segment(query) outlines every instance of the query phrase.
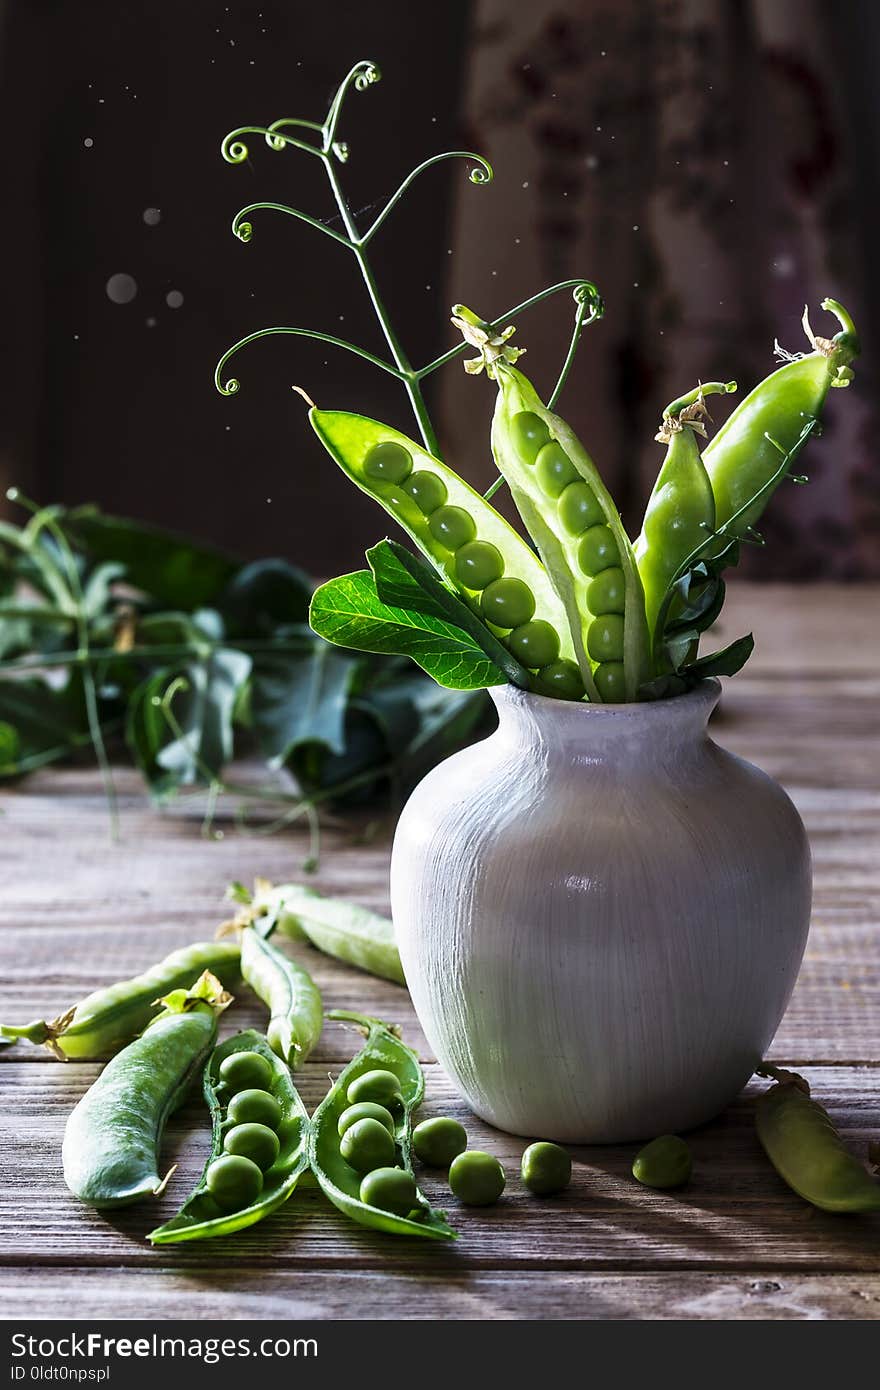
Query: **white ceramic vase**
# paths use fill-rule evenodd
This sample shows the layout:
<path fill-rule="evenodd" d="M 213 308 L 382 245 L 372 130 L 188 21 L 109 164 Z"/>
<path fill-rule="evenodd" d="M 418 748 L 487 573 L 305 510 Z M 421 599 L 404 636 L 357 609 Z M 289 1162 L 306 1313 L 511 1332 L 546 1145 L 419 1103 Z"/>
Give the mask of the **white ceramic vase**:
<path fill-rule="evenodd" d="M 686 696 L 654 703 L 610 706 L 568 703 L 501 686 L 491 692 L 501 719 L 496 733 L 438 765 L 418 786 L 402 813 L 394 841 L 391 880 L 394 923 L 408 983 L 426 1037 L 474 1111 L 493 1125 L 515 1134 L 589 1144 L 640 1139 L 688 1129 L 711 1118 L 741 1090 L 774 1036 L 793 988 L 805 946 L 811 902 L 810 853 L 802 821 L 787 795 L 769 776 L 714 744 L 706 728 L 721 687 L 708 680 Z"/>

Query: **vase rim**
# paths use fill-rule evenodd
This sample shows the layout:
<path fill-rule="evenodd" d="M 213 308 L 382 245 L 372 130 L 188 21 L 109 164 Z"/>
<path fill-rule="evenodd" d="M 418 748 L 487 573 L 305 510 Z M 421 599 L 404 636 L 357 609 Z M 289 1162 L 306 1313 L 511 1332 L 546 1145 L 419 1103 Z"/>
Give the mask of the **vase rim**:
<path fill-rule="evenodd" d="M 708 710 L 716 704 L 721 692 L 721 682 L 715 677 L 707 677 L 691 690 L 686 693 L 651 701 L 636 701 L 625 703 L 595 703 L 557 699 L 525 690 L 512 684 L 490 687 L 488 692 L 500 710 L 505 708 L 526 708 L 547 716 L 556 711 L 560 718 L 603 718 L 618 721 L 632 721 L 673 715 L 678 712 L 685 716 L 703 709 Z"/>

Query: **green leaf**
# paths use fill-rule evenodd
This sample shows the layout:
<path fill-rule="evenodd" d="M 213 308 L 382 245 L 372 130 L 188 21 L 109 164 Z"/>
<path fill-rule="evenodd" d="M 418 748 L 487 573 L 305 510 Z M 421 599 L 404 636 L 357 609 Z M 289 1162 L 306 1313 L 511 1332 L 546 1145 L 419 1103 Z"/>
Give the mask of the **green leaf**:
<path fill-rule="evenodd" d="M 212 603 L 238 570 L 238 563 L 221 552 L 155 526 L 103 514 L 89 506 L 75 509 L 68 513 L 66 520 L 73 539 L 87 551 L 93 562 L 116 562 L 124 566 L 127 581 L 162 604 L 189 609 Z"/>
<path fill-rule="evenodd" d="M 360 650 L 408 655 L 440 684 L 453 689 L 476 689 L 506 683 L 505 673 L 486 656 L 469 634 L 448 621 L 383 603 L 379 598 L 371 571 L 359 571 L 330 581 L 315 590 L 310 609 L 310 620 L 313 630 L 328 641 Z"/>
<path fill-rule="evenodd" d="M 234 649 L 217 649 L 202 661 L 162 669 L 149 676 L 132 698 L 126 732 L 128 743 L 155 796 L 161 799 L 180 787 L 218 777 L 233 754 L 233 715 L 237 699 L 251 669 L 251 658 Z M 177 679 L 184 682 L 169 700 L 169 689 Z"/>
<path fill-rule="evenodd" d="M 115 562 L 100 563 L 94 568 L 83 585 L 83 606 L 86 617 L 91 621 L 96 621 L 102 617 L 112 601 L 111 586 L 125 574 L 125 565 Z"/>
<path fill-rule="evenodd" d="M 244 566 L 230 581 L 217 603 L 226 621 L 227 630 L 231 635 L 251 638 L 263 636 L 272 637 L 280 626 L 307 624 L 309 603 L 315 583 L 304 572 L 279 557 L 254 562 Z"/>
<path fill-rule="evenodd" d="M 748 634 L 718 651 L 644 684 L 639 689 L 639 700 L 654 700 L 672 697 L 686 692 L 696 686 L 703 678 L 734 675 L 742 668 L 754 649 L 754 637 Z"/>
<path fill-rule="evenodd" d="M 0 755 L 0 776 L 13 776 L 67 756 L 88 740 L 88 724 L 80 674 L 70 673 L 63 685 L 50 684 L 41 677 L 27 679 L 7 678 L 0 682 L 0 726 L 4 730 Z"/>
<path fill-rule="evenodd" d="M 259 656 L 255 661 L 250 690 L 250 722 L 262 752 L 273 767 L 281 766 L 300 745 L 312 744 L 339 755 L 345 748 L 345 715 L 352 679 L 360 659 L 309 635 L 299 653 Z"/>
<path fill-rule="evenodd" d="M 511 682 L 525 689 L 530 687 L 530 673 L 512 655 L 479 617 L 439 576 L 435 569 L 421 556 L 413 553 L 397 542 L 387 538 L 366 552 L 366 557 L 372 570 L 378 595 L 384 603 L 450 622 L 469 635 L 491 661 L 504 672 Z"/>
<path fill-rule="evenodd" d="M 727 646 L 692 663 L 684 669 L 684 674 L 691 678 L 699 679 L 712 676 L 733 676 L 742 668 L 753 652 L 754 646 L 753 634 L 747 634 Z"/>

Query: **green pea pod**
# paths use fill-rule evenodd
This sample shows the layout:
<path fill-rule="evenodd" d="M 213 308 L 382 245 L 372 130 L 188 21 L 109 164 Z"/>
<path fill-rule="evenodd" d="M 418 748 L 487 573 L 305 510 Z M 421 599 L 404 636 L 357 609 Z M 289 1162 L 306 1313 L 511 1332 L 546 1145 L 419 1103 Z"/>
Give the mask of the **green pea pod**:
<path fill-rule="evenodd" d="M 507 647 L 510 632 L 536 618 L 554 629 L 563 659 L 574 655 L 562 605 L 539 558 L 502 516 L 450 468 L 397 430 L 360 415 L 311 407 L 308 419 L 324 446 L 350 479 L 391 514 L 474 612 L 480 614 Z"/>
<path fill-rule="evenodd" d="M 642 586 L 631 545 L 612 499 L 589 455 L 566 422 L 545 407 L 528 379 L 509 363 L 499 359 L 492 368 L 499 390 L 492 428 L 492 445 L 495 459 L 565 608 L 584 687 L 591 700 L 632 701 L 649 671 L 649 646 Z M 618 593 L 601 575 L 612 570 Z"/>
<path fill-rule="evenodd" d="M 270 1047 L 282 1060 L 295 1069 L 304 1062 L 320 1038 L 323 1021 L 323 1010 L 320 992 L 308 972 L 279 951 L 252 926 L 243 926 L 241 933 L 241 966 L 243 978 L 271 1011 L 267 1036 Z"/>
<path fill-rule="evenodd" d="M 60 1059 L 106 1059 L 139 1035 L 155 1015 L 157 999 L 189 984 L 206 970 L 215 975 L 226 988 L 234 988 L 241 976 L 239 947 L 236 942 L 216 941 L 200 942 L 174 952 L 140 975 L 96 991 L 52 1022 L 39 1021 L 20 1027 L 3 1027 L 0 1031 L 5 1039 L 12 1041 L 20 1038 L 45 1046 Z"/>
<path fill-rule="evenodd" d="M 706 434 L 703 419 L 708 415 L 702 400 L 707 395 L 734 391 L 736 383 L 704 383 L 694 391 L 667 406 L 656 439 L 667 444 L 667 452 L 647 506 L 641 534 L 635 543 L 634 551 L 644 592 L 647 623 L 652 646 L 656 621 L 668 588 L 683 562 L 702 544 L 708 541 L 715 527 L 715 506 L 712 488 L 697 445 L 696 433 Z"/>
<path fill-rule="evenodd" d="M 325 897 L 311 887 L 299 884 L 285 884 L 274 886 L 266 880 L 256 879 L 252 895 L 238 883 L 228 893 L 237 901 L 248 904 L 253 920 L 262 926 L 268 922 L 294 941 L 306 941 L 326 954 L 371 974 L 401 985 L 406 983 L 391 921 L 369 910 L 338 899 Z"/>
<path fill-rule="evenodd" d="M 854 376 L 849 364 L 859 355 L 860 347 L 852 319 L 844 308 L 834 300 L 824 299 L 821 307 L 837 316 L 842 329 L 830 340 L 813 335 L 805 309 L 803 326 L 815 351 L 786 363 L 757 386 L 738 406 L 702 453 L 715 498 L 716 523 L 719 528 L 737 516 L 732 535 L 741 536 L 754 525 L 784 474 L 778 477 L 781 456 L 796 448 L 806 422 L 820 417 L 829 388 L 847 386 Z"/>
<path fill-rule="evenodd" d="M 199 1182 L 176 1215 L 147 1236 L 153 1244 L 169 1244 L 233 1234 L 264 1219 L 285 1203 L 308 1168 L 308 1138 L 310 1123 L 303 1103 L 291 1080 L 287 1066 L 270 1047 L 266 1037 L 250 1029 L 224 1041 L 212 1054 L 204 1073 L 203 1091 L 213 1124 L 211 1153 Z M 267 1060 L 272 1068 L 271 1093 L 282 1108 L 277 1131 L 280 1144 L 278 1157 L 264 1174 L 262 1191 L 257 1199 L 242 1210 L 230 1212 L 221 1209 L 209 1192 L 206 1177 L 210 1164 L 223 1153 L 225 1122 L 225 1099 L 220 1074 L 221 1063 L 236 1052 L 256 1052 Z"/>
<path fill-rule="evenodd" d="M 66 1126 L 62 1149 L 64 1177 L 69 1190 L 82 1202 L 99 1209 L 127 1205 L 162 1191 L 167 1180 L 158 1175 L 158 1156 L 167 1119 L 187 1095 L 215 1041 L 219 1014 L 231 1001 L 216 978 L 206 971 L 189 990 L 178 989 L 161 1000 L 162 1010 L 139 1037 L 113 1058 L 71 1113 Z"/>
<path fill-rule="evenodd" d="M 777 1083 L 762 1094 L 756 1102 L 756 1128 L 759 1139 L 769 1159 L 780 1176 L 802 1199 L 823 1210 L 835 1213 L 880 1211 L 880 1184 L 844 1145 L 827 1112 L 810 1097 L 808 1082 L 795 1073 L 764 1067 L 758 1074 L 774 1078 Z"/>
<path fill-rule="evenodd" d="M 413 1112 L 421 1102 L 424 1092 L 424 1077 L 416 1055 L 381 1021 L 342 1011 L 332 1011 L 328 1018 L 353 1022 L 368 1035 L 362 1050 L 341 1074 L 313 1116 L 310 1143 L 310 1159 L 313 1172 L 324 1193 L 335 1206 L 354 1221 L 370 1228 L 396 1234 L 438 1239 L 456 1239 L 456 1233 L 448 1224 L 443 1213 L 432 1209 L 422 1194 L 416 1191 L 417 1206 L 408 1216 L 400 1216 L 368 1204 L 360 1198 L 361 1176 L 341 1157 L 338 1118 L 349 1105 L 348 1091 L 353 1082 L 366 1072 L 377 1069 L 392 1071 L 398 1078 L 403 1102 L 401 1116 L 396 1119 L 395 1137 L 400 1167 L 412 1175 L 411 1137 Z"/>

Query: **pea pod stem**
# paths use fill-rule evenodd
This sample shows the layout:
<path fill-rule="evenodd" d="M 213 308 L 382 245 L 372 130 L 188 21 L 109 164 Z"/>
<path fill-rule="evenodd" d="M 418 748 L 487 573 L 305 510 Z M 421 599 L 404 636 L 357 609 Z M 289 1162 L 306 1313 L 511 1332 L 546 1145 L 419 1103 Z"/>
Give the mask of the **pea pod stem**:
<path fill-rule="evenodd" d="M 669 403 L 663 411 L 663 420 L 680 417 L 683 412 L 693 406 L 700 404 L 705 396 L 715 394 L 726 394 L 735 392 L 738 384 L 734 381 L 724 382 L 715 382 L 701 383 L 691 391 Z"/>

